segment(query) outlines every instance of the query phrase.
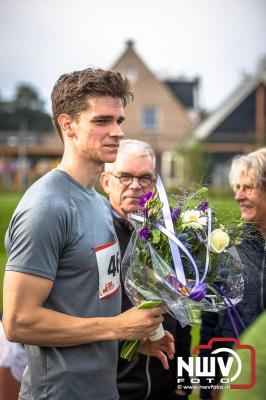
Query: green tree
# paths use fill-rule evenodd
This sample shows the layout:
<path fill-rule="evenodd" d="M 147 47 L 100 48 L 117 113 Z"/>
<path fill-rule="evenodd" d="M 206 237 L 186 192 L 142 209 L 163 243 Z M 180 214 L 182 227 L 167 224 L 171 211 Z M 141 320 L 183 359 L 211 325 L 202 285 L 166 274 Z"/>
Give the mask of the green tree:
<path fill-rule="evenodd" d="M 44 103 L 36 89 L 29 85 L 25 84 L 20 84 L 16 89 L 14 97 L 11 101 L 6 101 L 0 95 L 0 130 L 18 130 L 22 128 L 39 133 L 51 131 L 53 127 L 51 116 L 45 112 Z"/>
<path fill-rule="evenodd" d="M 44 112 L 44 102 L 40 99 L 38 94 L 36 90 L 32 87 L 24 84 L 22 84 L 17 87 L 14 100 L 13 101 L 14 109 L 23 110 L 33 110 L 40 111 Z"/>
<path fill-rule="evenodd" d="M 210 168 L 211 164 L 210 160 L 206 159 L 206 155 L 203 149 L 202 143 L 198 141 L 187 141 L 186 143 L 180 144 L 177 148 L 177 153 L 181 154 L 184 158 L 185 162 L 185 177 L 186 181 L 185 184 L 189 184 L 194 183 L 203 184 L 208 183 Z"/>

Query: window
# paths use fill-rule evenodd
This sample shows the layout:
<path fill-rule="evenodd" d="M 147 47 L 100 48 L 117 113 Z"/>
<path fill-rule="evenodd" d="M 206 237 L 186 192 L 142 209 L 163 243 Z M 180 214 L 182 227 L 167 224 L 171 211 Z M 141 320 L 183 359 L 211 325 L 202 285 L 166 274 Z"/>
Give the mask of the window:
<path fill-rule="evenodd" d="M 158 129 L 159 121 L 159 113 L 157 107 L 156 107 L 152 105 L 147 105 L 143 107 L 141 111 L 141 128 L 147 131 L 153 131 L 157 129 Z"/>
<path fill-rule="evenodd" d="M 216 188 L 220 188 L 229 187 L 229 182 L 228 178 L 230 169 L 230 163 L 226 162 L 218 162 L 214 165 L 213 169 L 212 178 L 212 186 Z"/>
<path fill-rule="evenodd" d="M 126 77 L 130 80 L 131 84 L 136 82 L 137 80 L 137 73 L 136 69 L 132 68 L 134 67 L 128 66 L 125 71 L 125 73 Z"/>

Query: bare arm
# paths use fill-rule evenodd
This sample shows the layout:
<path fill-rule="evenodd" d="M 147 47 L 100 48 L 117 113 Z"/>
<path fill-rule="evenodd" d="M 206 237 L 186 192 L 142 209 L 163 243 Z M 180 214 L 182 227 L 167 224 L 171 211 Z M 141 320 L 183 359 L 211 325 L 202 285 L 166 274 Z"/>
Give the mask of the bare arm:
<path fill-rule="evenodd" d="M 153 335 L 156 329 L 163 320 L 162 314 L 166 311 L 163 307 L 159 307 L 152 309 L 141 310 L 133 308 L 116 317 L 82 318 L 72 316 L 42 307 L 52 289 L 53 283 L 51 280 L 23 273 L 11 271 L 5 272 L 4 287 L 4 311 L 3 322 L 6 335 L 8 340 L 41 346 L 55 346 L 62 347 L 79 345 L 97 341 L 121 339 L 138 339 Z"/>

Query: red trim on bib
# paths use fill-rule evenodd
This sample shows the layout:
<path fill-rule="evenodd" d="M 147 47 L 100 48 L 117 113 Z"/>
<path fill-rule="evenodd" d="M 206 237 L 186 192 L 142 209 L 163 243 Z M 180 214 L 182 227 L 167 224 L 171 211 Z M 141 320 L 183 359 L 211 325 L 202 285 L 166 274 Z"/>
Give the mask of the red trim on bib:
<path fill-rule="evenodd" d="M 115 240 L 109 243 L 95 248 L 95 250 L 96 252 L 107 248 L 113 245 L 118 241 Z"/>

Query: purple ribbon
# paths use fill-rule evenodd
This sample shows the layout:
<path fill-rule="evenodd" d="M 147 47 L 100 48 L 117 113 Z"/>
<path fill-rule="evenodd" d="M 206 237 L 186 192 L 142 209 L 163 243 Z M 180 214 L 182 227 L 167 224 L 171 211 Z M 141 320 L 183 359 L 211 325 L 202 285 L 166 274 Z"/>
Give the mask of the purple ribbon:
<path fill-rule="evenodd" d="M 215 284 L 210 285 L 217 290 L 222 296 L 226 309 L 228 315 L 236 338 L 239 338 L 239 332 L 237 328 L 236 322 L 234 318 L 233 313 L 234 313 L 237 318 L 243 329 L 246 329 L 246 326 L 243 320 L 235 307 L 230 299 L 227 295 L 222 288 Z"/>
<path fill-rule="evenodd" d="M 205 296 L 206 294 L 207 285 L 204 283 L 199 283 L 198 285 L 194 287 L 190 293 L 189 298 L 197 302 L 201 301 Z"/>
<path fill-rule="evenodd" d="M 168 237 L 170 244 L 171 242 L 176 245 L 176 246 L 178 250 L 178 247 L 186 254 L 190 261 L 192 266 L 193 266 L 195 273 L 195 287 L 199 285 L 199 275 L 198 268 L 195 261 L 193 257 L 189 251 L 181 241 L 173 234 L 167 229 L 157 222 L 155 225 L 158 229 Z M 181 265 L 183 270 L 182 262 L 181 260 Z M 177 278 L 178 276 L 176 272 Z M 187 286 L 187 283 L 186 285 L 183 286 Z"/>
<path fill-rule="evenodd" d="M 207 285 L 204 283 L 200 283 L 200 284 L 192 289 L 189 296 L 188 297 L 194 301 L 198 302 L 202 300 L 205 297 L 206 293 Z M 174 274 L 170 273 L 166 276 L 166 281 L 174 288 L 177 290 L 179 290 L 181 286 L 180 282 L 179 282 Z"/>

